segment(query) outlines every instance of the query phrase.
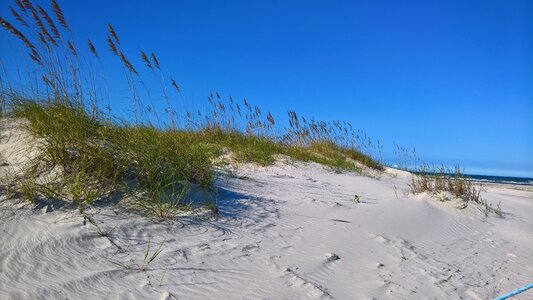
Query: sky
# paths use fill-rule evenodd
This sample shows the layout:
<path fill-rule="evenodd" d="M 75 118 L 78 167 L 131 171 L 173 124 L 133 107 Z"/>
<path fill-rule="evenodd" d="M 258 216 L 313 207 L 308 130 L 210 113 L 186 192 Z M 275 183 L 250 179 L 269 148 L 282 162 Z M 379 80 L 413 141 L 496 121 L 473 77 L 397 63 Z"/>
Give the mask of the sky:
<path fill-rule="evenodd" d="M 410 148 L 415 147 L 419 158 L 429 163 L 460 164 L 468 173 L 533 177 L 533 2 L 529 0 L 497 1 L 449 0 L 443 1 L 128 1 L 93 0 L 89 1 L 58 1 L 81 44 L 89 37 L 102 54 L 102 60 L 111 59 L 109 53 L 104 53 L 106 23 L 111 22 L 117 31 L 127 53 L 137 54 L 140 49 L 155 52 L 165 71 L 179 82 L 188 103 L 203 102 L 211 90 L 238 99 L 245 98 L 278 116 L 285 116 L 287 109 L 319 119 L 348 121 L 385 145 L 385 160 L 394 163 L 394 143 Z M 20 56 L 20 44 L 2 31 L 0 35 L 0 58 L 10 72 L 19 66 L 12 57 Z M 108 62 L 106 74 L 115 104 L 127 101 L 125 87 L 119 88 L 118 79 L 123 73 Z M 8 1 L 0 3 L 0 15 L 9 20 Z M 49 2 L 36 1 L 47 8 Z"/>

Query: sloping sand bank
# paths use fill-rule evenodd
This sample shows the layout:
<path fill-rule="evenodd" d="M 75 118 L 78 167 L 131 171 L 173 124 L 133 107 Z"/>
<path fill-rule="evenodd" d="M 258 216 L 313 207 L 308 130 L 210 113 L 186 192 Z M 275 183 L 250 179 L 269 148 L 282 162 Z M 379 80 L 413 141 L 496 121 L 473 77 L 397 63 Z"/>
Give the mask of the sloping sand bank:
<path fill-rule="evenodd" d="M 391 170 L 377 179 L 350 173 L 336 173 L 315 164 L 294 163 L 263 168 L 242 167 L 233 177 L 221 177 L 216 183 L 219 193 L 220 217 L 188 215 L 174 221 L 156 222 L 151 219 L 130 215 L 112 205 L 92 208 L 89 212 L 108 235 L 104 237 L 76 211 L 62 208 L 48 212 L 44 209 L 34 209 L 22 202 L 0 200 L 0 299 L 461 299 L 488 299 L 520 287 L 533 280 L 533 191 L 491 185 L 482 196 L 492 203 L 501 202 L 505 217 L 486 216 L 473 206 L 463 210 L 456 209 L 453 201 L 441 202 L 426 195 L 413 196 L 406 193 L 409 175 Z M 161 253 L 141 272 L 142 263 L 149 245 L 148 257 L 161 246 Z M 533 299 L 533 290 L 520 295 L 519 299 Z M 359 203 L 353 200 L 357 194 Z"/>

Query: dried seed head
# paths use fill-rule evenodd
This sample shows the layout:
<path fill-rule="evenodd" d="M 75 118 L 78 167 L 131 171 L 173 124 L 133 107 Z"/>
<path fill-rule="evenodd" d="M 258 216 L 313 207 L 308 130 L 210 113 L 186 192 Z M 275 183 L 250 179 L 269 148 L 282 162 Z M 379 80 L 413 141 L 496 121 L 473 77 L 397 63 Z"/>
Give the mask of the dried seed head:
<path fill-rule="evenodd" d="M 50 50 L 50 48 L 48 44 L 48 43 L 43 35 L 39 32 L 37 32 L 38 36 L 39 39 L 41 43 L 45 46 L 48 51 Z"/>
<path fill-rule="evenodd" d="M 116 33 L 116 32 L 111 24 L 108 24 L 108 31 L 109 33 L 113 38 L 116 42 L 116 43 L 120 45 L 120 42 L 117 34 Z"/>
<path fill-rule="evenodd" d="M 45 75 L 42 75 L 42 79 L 45 84 L 45 85 L 50 86 L 51 86 L 51 83 Z"/>
<path fill-rule="evenodd" d="M 111 52 L 118 56 L 119 56 L 119 54 L 117 49 L 111 38 L 111 37 L 108 36 L 107 39 L 108 45 Z"/>
<path fill-rule="evenodd" d="M 74 46 L 71 42 L 72 41 L 68 41 L 67 45 L 74 57 L 77 57 L 77 52 Z"/>
<path fill-rule="evenodd" d="M 15 0 L 16 5 L 19 7 L 20 11 L 23 11 L 21 12 L 25 13 L 27 12 L 26 8 L 22 2 L 21 0 Z"/>
<path fill-rule="evenodd" d="M 41 66 L 43 65 L 41 58 L 37 51 L 35 49 L 31 49 L 30 54 L 29 54 L 31 59 L 35 61 L 35 62 Z"/>
<path fill-rule="evenodd" d="M 63 13 L 61 9 L 55 0 L 51 0 L 52 8 L 56 16 L 56 18 L 59 22 L 61 26 L 69 32 L 71 32 L 70 28 L 67 23 Z"/>
<path fill-rule="evenodd" d="M 138 73 L 131 63 L 129 61 L 121 51 L 119 54 L 119 55 L 124 65 L 128 70 L 136 75 L 138 75 Z"/>
<path fill-rule="evenodd" d="M 160 69 L 160 65 L 157 58 L 156 57 L 154 53 L 151 53 L 151 57 L 153 64 L 156 68 Z"/>
<path fill-rule="evenodd" d="M 274 118 L 270 112 L 268 112 L 267 119 L 271 125 L 275 125 L 275 121 Z"/>
<path fill-rule="evenodd" d="M 174 87 L 178 94 L 179 92 L 180 94 L 180 90 L 178 85 L 172 77 L 171 79 L 171 83 L 173 87 Z"/>
<path fill-rule="evenodd" d="M 22 23 L 20 24 L 26 27 L 29 28 L 28 24 L 27 23 L 16 11 L 16 10 L 11 7 L 10 8 L 12 14 L 19 23 Z"/>
<path fill-rule="evenodd" d="M 23 0 L 21 1 L 23 6 L 26 10 L 30 10 L 31 11 L 35 10 L 33 6 L 29 0 Z"/>
<path fill-rule="evenodd" d="M 32 10 L 31 13 L 36 25 L 41 31 L 41 32 L 48 41 L 55 46 L 57 46 L 57 42 L 55 40 L 49 33 L 42 22 L 42 21 L 36 12 L 37 11 Z"/>
<path fill-rule="evenodd" d="M 88 45 L 90 52 L 98 58 L 98 55 L 96 50 L 94 46 L 90 40 L 88 40 Z"/>
<path fill-rule="evenodd" d="M 60 34 L 59 31 L 46 11 L 40 6 L 38 6 L 38 8 L 42 18 L 45 19 L 51 31 L 54 36 L 54 38 L 58 39 L 60 38 Z"/>
<path fill-rule="evenodd" d="M 142 50 L 140 50 L 141 58 L 142 60 L 148 68 L 153 69 L 152 65 L 147 56 Z"/>
<path fill-rule="evenodd" d="M 21 40 L 27 47 L 31 49 L 35 49 L 35 46 L 18 30 L 12 25 L 1 17 L 0 18 L 0 25 L 13 35 Z"/>

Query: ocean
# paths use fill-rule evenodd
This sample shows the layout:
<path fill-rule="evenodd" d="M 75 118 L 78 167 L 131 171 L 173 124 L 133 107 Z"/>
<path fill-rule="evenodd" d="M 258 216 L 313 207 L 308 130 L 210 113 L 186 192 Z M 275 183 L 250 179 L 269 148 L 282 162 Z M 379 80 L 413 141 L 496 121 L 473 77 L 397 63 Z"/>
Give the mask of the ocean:
<path fill-rule="evenodd" d="M 484 175 L 479 175 L 465 174 L 464 176 L 473 180 L 481 182 L 496 183 L 504 184 L 525 185 L 532 185 L 533 187 L 533 178 L 521 177 L 500 176 Z"/>

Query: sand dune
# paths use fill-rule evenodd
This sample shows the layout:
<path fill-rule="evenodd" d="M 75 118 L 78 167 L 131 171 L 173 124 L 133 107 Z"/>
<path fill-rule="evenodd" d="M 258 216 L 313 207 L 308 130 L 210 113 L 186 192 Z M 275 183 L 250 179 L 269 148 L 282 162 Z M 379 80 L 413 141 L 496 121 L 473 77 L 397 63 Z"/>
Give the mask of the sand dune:
<path fill-rule="evenodd" d="M 391 169 L 377 178 L 350 173 L 334 172 L 316 164 L 280 164 L 269 167 L 242 166 L 234 177 L 221 176 L 215 184 L 219 191 L 220 217 L 190 214 L 173 221 L 156 222 L 150 219 L 129 214 L 117 206 L 96 206 L 87 211 L 109 235 L 102 236 L 73 209 L 36 209 L 21 201 L 0 199 L 0 299 L 461 299 L 489 299 L 529 283 L 533 277 L 533 191 L 491 185 L 482 195 L 491 203 L 501 202 L 505 217 L 486 216 L 473 206 L 463 210 L 456 209 L 453 200 L 442 203 L 428 195 L 412 195 L 406 192 L 409 174 Z M 151 254 L 161 245 L 162 253 L 143 271 L 139 270 L 149 244 Z M 519 299 L 533 299 L 533 291 L 519 295 Z M 14 146 L 4 141 L 2 147 L 3 153 Z M 354 201 L 355 194 L 360 198 L 359 204 Z"/>

